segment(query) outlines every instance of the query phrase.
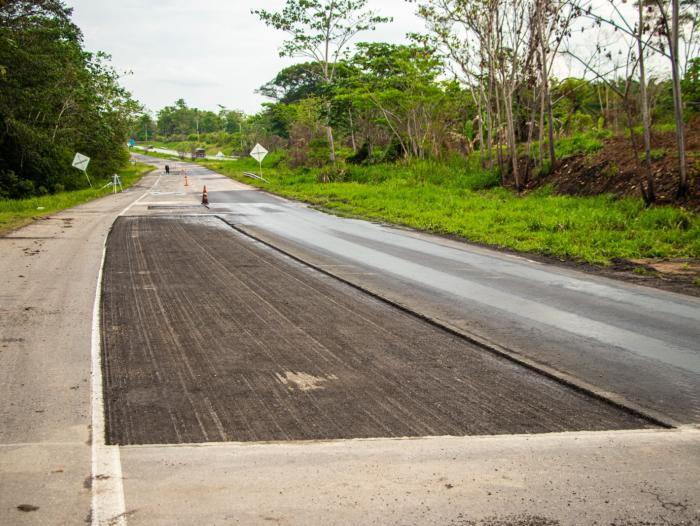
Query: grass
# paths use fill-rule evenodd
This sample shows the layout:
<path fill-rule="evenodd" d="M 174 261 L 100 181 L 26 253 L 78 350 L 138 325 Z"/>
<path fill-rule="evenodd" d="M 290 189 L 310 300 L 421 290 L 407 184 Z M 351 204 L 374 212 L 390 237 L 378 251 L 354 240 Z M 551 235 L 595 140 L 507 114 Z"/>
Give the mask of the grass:
<path fill-rule="evenodd" d="M 666 155 L 667 151 L 663 148 L 650 149 L 650 159 L 653 161 L 657 161 L 663 159 Z M 643 151 L 638 154 L 639 159 L 643 162 L 646 158 L 646 154 Z"/>
<path fill-rule="evenodd" d="M 470 241 L 519 251 L 596 264 L 608 265 L 615 258 L 632 259 L 669 257 L 700 258 L 700 217 L 678 207 L 645 207 L 639 198 L 618 199 L 609 195 L 586 197 L 554 195 L 550 188 L 542 188 L 523 197 L 499 186 L 497 176 L 480 168 L 476 162 L 457 159 L 442 162 L 416 161 L 409 164 L 385 164 L 366 166 L 347 165 L 345 173 L 335 182 L 319 183 L 319 169 L 288 169 L 284 162 L 284 153 L 270 153 L 263 163 L 267 183 L 242 176 L 243 171 L 258 172 L 257 162 L 249 158 L 223 162 L 198 160 L 203 164 L 220 173 L 278 194 L 310 203 L 339 214 L 395 223 L 433 232 L 458 236 Z M 600 148 L 608 132 L 594 131 L 559 140 L 556 151 L 560 158 L 579 153 L 591 153 Z"/>
<path fill-rule="evenodd" d="M 30 223 L 36 219 L 76 206 L 108 194 L 113 190 L 109 188 L 99 188 L 108 182 L 97 180 L 93 182 L 95 188 L 90 188 L 19 200 L 0 200 L 0 236 Z M 122 185 L 125 189 L 136 182 L 145 174 L 154 168 L 150 165 L 139 163 L 127 167 L 119 172 L 122 181 Z"/>
<path fill-rule="evenodd" d="M 407 165 L 379 165 L 367 167 L 349 167 L 343 182 L 321 183 L 317 181 L 318 170 L 289 170 L 275 157 L 264 163 L 266 183 L 241 176 L 243 171 L 258 172 L 255 161 L 244 159 L 234 162 L 199 161 L 215 171 L 278 194 L 308 202 L 339 214 L 391 222 L 437 233 L 455 235 L 471 241 L 526 252 L 606 265 L 616 258 L 700 257 L 700 217 L 676 207 L 645 208 L 640 199 L 617 199 L 611 196 L 580 197 L 553 195 L 551 189 L 543 188 L 522 197 L 497 185 L 496 177 L 469 164 L 418 162 Z"/>

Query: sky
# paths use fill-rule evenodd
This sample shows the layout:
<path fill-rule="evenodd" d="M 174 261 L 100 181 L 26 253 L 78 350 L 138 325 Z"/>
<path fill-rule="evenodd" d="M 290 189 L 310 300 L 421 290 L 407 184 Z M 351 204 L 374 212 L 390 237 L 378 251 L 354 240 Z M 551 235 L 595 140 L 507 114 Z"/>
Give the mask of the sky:
<path fill-rule="evenodd" d="M 189 106 L 218 111 L 220 105 L 230 109 L 240 109 L 250 114 L 258 112 L 262 102 L 269 100 L 255 93 L 256 89 L 271 79 L 283 68 L 302 59 L 279 58 L 278 50 L 286 34 L 267 27 L 250 11 L 256 9 L 281 10 L 285 0 L 119 0 L 67 0 L 66 4 L 74 8 L 73 21 L 83 30 L 85 47 L 90 51 L 103 51 L 112 55 L 112 64 L 119 73 L 124 73 L 121 83 L 143 104 L 154 112 L 182 97 Z M 399 43 L 404 42 L 406 32 L 423 31 L 423 23 L 415 14 L 415 4 L 409 4 L 404 0 L 369 0 L 369 7 L 383 15 L 394 17 L 394 22 L 380 25 L 375 32 L 359 34 L 355 41 L 376 40 Z"/>

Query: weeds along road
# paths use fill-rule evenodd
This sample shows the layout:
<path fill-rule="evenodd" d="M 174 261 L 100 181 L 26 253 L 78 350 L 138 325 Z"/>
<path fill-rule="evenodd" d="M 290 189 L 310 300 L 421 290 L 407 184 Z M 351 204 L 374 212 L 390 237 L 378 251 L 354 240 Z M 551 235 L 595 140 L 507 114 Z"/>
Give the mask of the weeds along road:
<path fill-rule="evenodd" d="M 698 300 L 617 283 L 419 234 L 332 217 L 254 190 L 196 166 L 171 162 L 173 176 L 148 176 L 136 189 L 55 215 L 1 239 L 0 269 L 9 281 L 0 291 L 0 524 L 325 524 L 695 524 L 699 522 L 700 434 L 698 424 Z M 106 236 L 110 228 L 98 297 L 95 290 Z M 198 204 L 203 184 L 209 188 L 210 208 Z"/>

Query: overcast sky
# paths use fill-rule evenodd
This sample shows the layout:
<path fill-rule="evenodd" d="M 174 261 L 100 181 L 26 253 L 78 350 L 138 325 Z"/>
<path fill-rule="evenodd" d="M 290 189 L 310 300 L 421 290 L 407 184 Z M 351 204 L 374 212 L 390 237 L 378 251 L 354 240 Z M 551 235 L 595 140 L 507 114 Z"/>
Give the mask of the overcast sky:
<path fill-rule="evenodd" d="M 66 0 L 67 4 L 74 8 L 73 18 L 84 34 L 86 48 L 91 51 L 105 51 L 113 56 L 112 63 L 119 72 L 131 71 L 121 82 L 141 102 L 154 112 L 182 97 L 191 107 L 218 110 L 218 103 L 230 109 L 241 109 L 248 113 L 255 113 L 266 99 L 254 93 L 257 88 L 274 77 L 277 72 L 298 60 L 279 57 L 278 50 L 284 38 L 284 33 L 266 27 L 250 10 L 254 8 L 278 10 L 285 4 L 284 0 L 119 0 Z M 394 22 L 382 25 L 373 33 L 360 34 L 356 41 L 367 40 L 403 42 L 407 32 L 423 30 L 423 22 L 414 15 L 415 4 L 408 4 L 403 0 L 369 0 L 369 6 L 383 15 L 394 17 Z"/>

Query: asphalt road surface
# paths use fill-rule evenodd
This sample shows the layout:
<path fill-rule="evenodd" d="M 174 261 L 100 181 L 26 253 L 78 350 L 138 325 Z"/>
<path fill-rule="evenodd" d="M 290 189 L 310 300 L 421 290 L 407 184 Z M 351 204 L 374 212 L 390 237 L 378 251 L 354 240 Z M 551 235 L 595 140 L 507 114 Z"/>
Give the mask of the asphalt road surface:
<path fill-rule="evenodd" d="M 108 240 L 103 282 L 102 327 L 109 442 L 113 444 L 188 443 L 223 441 L 259 441 L 500 434 L 640 428 L 652 427 L 648 422 L 467 343 L 453 335 L 282 256 L 240 234 L 214 216 L 204 217 L 123 217 L 116 222 Z"/>
<path fill-rule="evenodd" d="M 168 161 L 175 174 L 162 176 L 163 160 L 149 159 L 162 168 L 133 189 L 41 220 L 0 240 L 0 271 L 6 282 L 0 289 L 0 524 L 190 525 L 253 524 L 323 525 L 700 524 L 700 430 L 692 425 L 660 430 L 600 397 L 670 420 L 696 423 L 697 374 L 693 370 L 698 300 L 609 281 L 422 234 L 336 218 L 257 191 L 199 167 Z M 96 288 L 105 240 L 111 225 L 102 284 Z M 198 204 L 203 184 L 209 186 L 211 208 Z M 359 286 L 402 306 L 403 310 L 357 290 Z M 557 377 L 584 388 L 578 391 L 551 379 Z M 490 307 L 507 293 L 512 303 Z M 330 421 L 330 415 L 348 415 L 348 421 Z"/>
<path fill-rule="evenodd" d="M 700 423 L 700 299 L 630 284 L 540 263 L 520 257 L 408 230 L 321 213 L 306 206 L 257 191 L 211 187 L 217 176 L 200 166 L 189 169 L 210 183 L 209 209 L 242 230 L 324 270 L 490 344 L 501 347 L 547 368 L 556 374 L 569 375 L 587 384 L 590 388 L 672 422 L 684 424 Z"/>

